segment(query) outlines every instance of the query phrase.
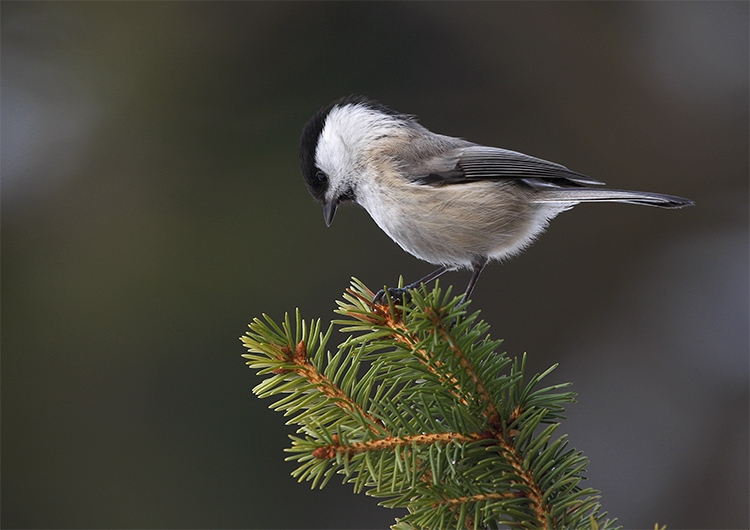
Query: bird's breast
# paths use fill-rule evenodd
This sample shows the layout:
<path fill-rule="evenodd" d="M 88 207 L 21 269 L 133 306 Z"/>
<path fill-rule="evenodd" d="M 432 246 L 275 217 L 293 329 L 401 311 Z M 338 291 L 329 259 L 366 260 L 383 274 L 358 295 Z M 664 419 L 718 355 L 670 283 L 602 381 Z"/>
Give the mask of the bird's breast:
<path fill-rule="evenodd" d="M 534 236 L 543 230 L 551 216 L 537 205 L 531 204 L 524 191 L 511 181 L 485 181 L 436 187 L 409 183 L 394 176 L 381 174 L 381 178 L 373 180 L 358 192 L 358 201 L 368 212 L 381 229 L 406 251 L 419 258 L 432 263 L 457 267 L 468 267 L 479 260 L 500 259 L 520 251 L 533 240 Z"/>

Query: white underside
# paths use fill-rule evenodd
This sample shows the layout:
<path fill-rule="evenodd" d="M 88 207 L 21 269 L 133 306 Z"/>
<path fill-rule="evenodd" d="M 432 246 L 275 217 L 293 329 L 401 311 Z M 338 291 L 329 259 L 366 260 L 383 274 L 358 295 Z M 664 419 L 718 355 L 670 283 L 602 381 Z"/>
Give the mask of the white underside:
<path fill-rule="evenodd" d="M 358 190 L 358 202 L 365 208 L 381 229 L 407 252 L 430 263 L 456 268 L 468 267 L 483 260 L 500 260 L 518 253 L 531 243 L 546 227 L 551 219 L 577 203 L 534 204 L 526 200 L 511 200 L 521 193 L 517 187 L 501 181 L 486 181 L 450 186 L 435 187 L 404 183 L 400 186 L 381 186 L 371 180 L 367 188 Z"/>

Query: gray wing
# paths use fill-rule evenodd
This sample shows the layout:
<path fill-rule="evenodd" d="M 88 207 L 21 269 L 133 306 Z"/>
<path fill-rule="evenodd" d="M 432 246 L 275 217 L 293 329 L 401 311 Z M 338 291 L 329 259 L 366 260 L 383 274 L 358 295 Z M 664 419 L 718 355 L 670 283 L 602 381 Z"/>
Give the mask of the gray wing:
<path fill-rule="evenodd" d="M 511 179 L 520 181 L 535 188 L 550 188 L 600 185 L 604 183 L 567 169 L 565 166 L 506 149 L 473 145 L 454 149 L 440 156 L 442 169 L 437 164 L 415 178 L 416 182 L 427 185 L 438 186 L 464 183 L 481 180 L 494 180 Z"/>

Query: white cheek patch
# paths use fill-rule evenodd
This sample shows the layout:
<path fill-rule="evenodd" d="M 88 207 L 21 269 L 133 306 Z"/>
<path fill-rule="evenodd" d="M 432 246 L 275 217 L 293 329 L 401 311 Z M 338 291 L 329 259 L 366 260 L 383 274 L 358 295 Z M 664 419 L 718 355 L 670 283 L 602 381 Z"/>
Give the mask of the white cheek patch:
<path fill-rule="evenodd" d="M 353 174 L 358 168 L 360 161 L 356 158 L 362 155 L 376 138 L 383 135 L 389 130 L 399 127 L 399 121 L 393 117 L 373 110 L 365 106 L 351 104 L 341 107 L 336 107 L 329 112 L 325 125 L 320 135 L 316 150 L 316 164 L 328 175 L 332 182 L 337 182 Z"/>
<path fill-rule="evenodd" d="M 328 121 L 321 134 L 316 150 L 316 165 L 331 177 L 338 171 L 346 170 L 353 165 L 350 148 L 346 144 L 343 138 L 329 126 Z"/>

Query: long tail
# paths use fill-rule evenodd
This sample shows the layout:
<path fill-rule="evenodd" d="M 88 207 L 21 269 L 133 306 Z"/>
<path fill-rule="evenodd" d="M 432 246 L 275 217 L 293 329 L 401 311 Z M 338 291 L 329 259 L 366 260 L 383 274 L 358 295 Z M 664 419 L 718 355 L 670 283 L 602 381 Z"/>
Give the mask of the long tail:
<path fill-rule="evenodd" d="M 685 198 L 656 193 L 606 189 L 578 188 L 560 188 L 562 189 L 543 190 L 532 201 L 538 203 L 567 203 L 590 202 L 614 202 L 643 205 L 674 209 L 694 205 L 693 201 Z"/>

